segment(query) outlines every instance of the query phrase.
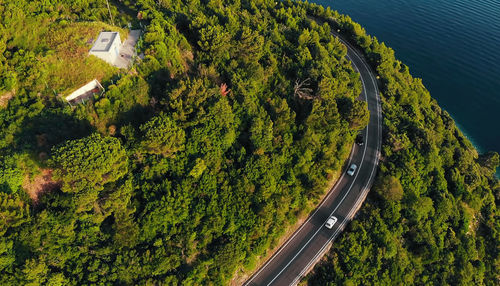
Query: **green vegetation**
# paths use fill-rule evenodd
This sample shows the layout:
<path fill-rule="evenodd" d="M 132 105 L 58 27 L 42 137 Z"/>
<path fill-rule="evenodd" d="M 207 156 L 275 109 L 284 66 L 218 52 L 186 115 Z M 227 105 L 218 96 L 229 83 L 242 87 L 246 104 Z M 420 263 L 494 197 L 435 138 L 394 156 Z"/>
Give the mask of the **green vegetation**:
<path fill-rule="evenodd" d="M 146 29 L 140 44 L 145 59 L 129 71 L 119 71 L 87 53 L 91 45 L 86 42 L 102 29 L 113 30 L 106 0 L 71 1 L 67 0 L 11 1 L 1 5 L 0 70 L 0 95 L 7 99 L 0 108 L 0 213 L 4 219 L 0 227 L 0 285 L 84 285 L 88 284 L 151 285 L 173 284 L 194 285 L 227 284 L 239 268 L 251 270 L 255 264 L 309 205 L 319 199 L 331 175 L 340 169 L 357 132 L 365 126 L 369 115 L 365 104 L 356 99 L 361 89 L 359 78 L 345 58 L 346 48 L 331 35 L 329 25 L 318 26 L 305 18 L 305 9 L 288 3 L 269 1 L 167 1 L 109 1 L 114 24 L 122 25 L 136 17 Z M 95 77 L 101 80 L 107 92 L 83 104 L 71 106 L 56 97 Z"/>
<path fill-rule="evenodd" d="M 499 163 L 498 154 L 492 152 L 479 156 L 471 144 L 458 130 L 450 116 L 432 99 L 420 80 L 412 77 L 407 66 L 395 59 L 393 51 L 375 38 L 368 36 L 360 26 L 349 18 L 311 4 L 308 8 L 309 14 L 328 21 L 333 29 L 340 29 L 341 33 L 364 52 L 370 64 L 380 77 L 384 123 L 382 157 L 376 182 L 363 207 L 356 218 L 335 242 L 326 260 L 321 263 L 307 279 L 309 285 L 498 285 L 500 269 L 500 226 L 497 208 L 500 192 L 500 183 L 493 175 Z"/>
<path fill-rule="evenodd" d="M 460 135 L 449 116 L 437 106 L 419 80 L 412 79 L 406 67 L 394 59 L 392 51 L 368 36 L 350 20 L 313 5 L 270 0 L 214 1 L 150 0 L 110 1 L 110 11 L 105 0 L 52 0 L 20 1 L 8 0 L 0 6 L 0 210 L 0 285 L 83 285 L 92 284 L 135 285 L 226 285 L 238 270 L 252 271 L 257 262 L 311 203 L 318 201 L 330 176 L 341 168 L 358 131 L 366 125 L 369 115 L 365 104 L 356 99 L 362 89 L 359 77 L 346 58 L 346 49 L 331 33 L 331 23 L 318 24 L 306 15 L 336 16 L 344 32 L 362 46 L 383 80 L 385 126 L 383 159 L 376 189 L 349 232 L 333 250 L 341 253 L 315 281 L 338 283 L 368 284 L 386 280 L 447 283 L 493 281 L 498 270 L 498 221 L 493 190 L 499 183 L 491 177 L 499 160 L 496 152 L 477 156 L 469 142 Z M 110 24 L 123 26 L 131 20 L 146 27 L 140 45 L 145 58 L 129 72 L 118 71 L 97 58 L 87 55 L 89 37 L 96 37 L 100 29 L 115 30 Z M 73 108 L 56 97 L 95 77 L 102 80 L 106 93 Z"/>
<path fill-rule="evenodd" d="M 75 13 L 80 13 L 89 7 L 74 5 L 71 9 L 67 6 L 53 4 L 41 5 L 39 1 L 24 1 L 8 1 L 0 6 L 0 16 L 2 20 L 0 27 L 0 96 L 6 92 L 15 92 L 20 89 L 26 89 L 35 92 L 66 95 L 75 89 L 93 79 L 108 80 L 117 73 L 117 69 L 94 57 L 88 57 L 88 51 L 91 46 L 88 42 L 96 38 L 101 30 L 118 30 L 123 41 L 127 37 L 127 31 L 101 22 L 87 22 L 93 18 L 92 14 L 97 13 L 95 9 L 87 10 L 88 14 L 82 14 L 78 18 L 78 22 L 68 20 L 76 17 Z M 67 1 L 68 5 L 73 1 Z"/>

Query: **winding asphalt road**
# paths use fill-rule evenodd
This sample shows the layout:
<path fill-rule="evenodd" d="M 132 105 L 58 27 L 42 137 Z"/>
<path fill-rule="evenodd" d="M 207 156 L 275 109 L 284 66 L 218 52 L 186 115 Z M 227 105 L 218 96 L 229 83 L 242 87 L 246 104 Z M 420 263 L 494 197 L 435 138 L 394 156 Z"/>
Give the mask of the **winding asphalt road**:
<path fill-rule="evenodd" d="M 351 62 L 355 70 L 359 72 L 363 87 L 360 98 L 367 101 L 370 114 L 369 125 L 362 132 L 365 143 L 363 146 L 354 145 L 346 167 L 353 163 L 358 165 L 358 171 L 352 176 L 348 176 L 344 170 L 343 174 L 321 203 L 302 225 L 261 268 L 251 276 L 244 285 L 248 286 L 261 285 L 296 285 L 300 280 L 324 254 L 331 243 L 353 217 L 365 199 L 372 185 L 378 164 L 382 134 L 382 119 L 379 94 L 376 79 L 361 53 L 348 43 L 339 38 L 348 49 L 347 57 Z M 324 225 L 330 215 L 334 215 L 339 219 L 332 229 L 327 229 Z"/>

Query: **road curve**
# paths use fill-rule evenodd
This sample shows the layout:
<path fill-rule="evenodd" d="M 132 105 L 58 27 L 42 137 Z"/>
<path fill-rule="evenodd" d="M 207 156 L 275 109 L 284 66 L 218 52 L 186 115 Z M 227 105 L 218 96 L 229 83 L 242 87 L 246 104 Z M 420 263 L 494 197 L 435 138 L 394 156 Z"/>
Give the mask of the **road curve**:
<path fill-rule="evenodd" d="M 351 62 L 355 70 L 359 72 L 363 87 L 360 98 L 367 101 L 370 114 L 369 125 L 362 131 L 365 143 L 363 146 L 354 145 L 349 159 L 346 166 L 353 164 L 358 165 L 358 169 L 354 176 L 349 176 L 344 172 L 335 185 L 328 193 L 318 207 L 298 229 L 265 264 L 250 277 L 243 285 L 247 286 L 268 285 L 296 285 L 300 280 L 325 252 L 330 244 L 353 217 L 366 197 L 374 179 L 378 163 L 382 136 L 382 119 L 379 92 L 375 76 L 361 54 L 351 45 L 340 38 L 338 34 L 334 33 L 347 48 L 347 57 Z M 331 230 L 323 226 L 330 215 L 334 215 L 339 219 Z"/>

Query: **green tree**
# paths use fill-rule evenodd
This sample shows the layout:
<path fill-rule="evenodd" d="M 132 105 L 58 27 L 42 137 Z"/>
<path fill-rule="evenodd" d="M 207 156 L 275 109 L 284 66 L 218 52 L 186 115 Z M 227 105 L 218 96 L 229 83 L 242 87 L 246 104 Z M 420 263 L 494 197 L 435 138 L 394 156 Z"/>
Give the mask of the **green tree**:
<path fill-rule="evenodd" d="M 3 192 L 12 194 L 16 193 L 22 184 L 23 179 L 23 175 L 17 164 L 18 162 L 16 158 L 8 156 L 0 159 L 0 192 Z"/>
<path fill-rule="evenodd" d="M 141 142 L 141 145 L 146 152 L 154 154 L 162 155 L 166 157 L 172 156 L 177 152 L 184 150 L 185 137 L 185 133 L 183 129 L 177 126 L 176 122 L 170 117 L 164 114 L 155 117 L 140 127 L 141 132 L 143 132 L 143 138 Z"/>
<path fill-rule="evenodd" d="M 400 201 L 403 197 L 404 193 L 403 188 L 398 178 L 391 176 L 385 176 L 381 175 L 377 180 L 373 188 L 375 192 L 379 195 L 384 199 L 390 201 Z"/>
<path fill-rule="evenodd" d="M 125 175 L 128 171 L 128 159 L 126 153 L 121 144 L 119 139 L 110 137 L 103 137 L 97 133 L 82 139 L 72 140 L 66 142 L 60 146 L 54 147 L 50 165 L 54 168 L 53 179 L 62 182 L 61 191 L 74 194 L 74 200 L 80 210 L 86 210 L 90 208 L 97 199 L 100 191 L 104 189 L 105 184 L 117 181 Z"/>
<path fill-rule="evenodd" d="M 86 138 L 68 141 L 60 146 L 54 147 L 51 161 L 51 165 L 54 169 L 54 179 L 62 181 L 62 191 L 72 193 L 77 192 L 84 188 L 96 188 L 101 189 L 104 184 L 118 180 L 126 174 L 128 170 L 128 159 L 119 139 L 110 137 L 103 137 L 98 134 L 94 134 Z"/>
<path fill-rule="evenodd" d="M 204 160 L 200 158 L 197 158 L 194 166 L 190 172 L 189 175 L 195 178 L 199 178 L 203 173 L 207 167 Z"/>
<path fill-rule="evenodd" d="M 482 166 L 488 169 L 492 172 L 496 172 L 497 167 L 500 166 L 500 156 L 498 153 L 494 152 L 488 152 L 480 155 L 478 159 L 478 163 Z"/>
<path fill-rule="evenodd" d="M 363 129 L 368 124 L 369 120 L 369 112 L 367 106 L 367 102 L 358 100 L 353 100 L 350 98 L 344 98 L 339 101 L 339 111 L 342 115 L 349 123 L 350 127 L 357 130 Z"/>
<path fill-rule="evenodd" d="M 21 225 L 29 220 L 29 206 L 22 201 L 19 197 L 13 195 L 2 193 L 0 191 L 0 218 L 1 216 L 0 225 L 0 235 L 4 235 L 9 228 L 14 228 Z"/>

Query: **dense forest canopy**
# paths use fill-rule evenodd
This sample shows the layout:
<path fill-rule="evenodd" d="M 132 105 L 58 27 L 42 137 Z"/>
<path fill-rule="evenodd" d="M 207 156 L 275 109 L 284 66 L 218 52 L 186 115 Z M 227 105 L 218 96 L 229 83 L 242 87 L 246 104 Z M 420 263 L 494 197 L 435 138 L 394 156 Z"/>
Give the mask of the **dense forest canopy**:
<path fill-rule="evenodd" d="M 499 160 L 496 152 L 479 156 L 456 128 L 451 118 L 437 106 L 419 80 L 410 77 L 407 67 L 395 60 L 392 51 L 372 38 L 348 18 L 318 6 L 291 1 L 211 1 L 151 0 L 125 1 L 86 0 L 7 0 L 0 4 L 0 209 L 0 285 L 68 285 L 105 284 L 128 285 L 193 285 L 228 284 L 239 268 L 250 272 L 290 225 L 320 198 L 328 181 L 340 170 L 358 131 L 364 127 L 369 114 L 364 103 L 357 99 L 362 84 L 346 57 L 346 49 L 330 32 L 337 27 L 364 50 L 383 84 L 385 126 L 383 159 L 377 185 L 359 219 L 338 242 L 334 251 L 349 251 L 346 246 L 364 250 L 361 258 L 349 261 L 334 260 L 335 272 L 326 271 L 321 281 L 369 284 L 373 277 L 425 283 L 440 274 L 443 283 L 493 281 L 498 272 L 498 181 L 492 177 Z M 119 70 L 86 53 L 101 30 L 115 30 L 126 38 L 126 24 L 144 29 L 138 48 L 145 56 L 129 70 Z M 100 79 L 106 90 L 104 94 L 77 106 L 67 105 L 62 96 L 94 77 Z M 351 279 L 339 274 L 346 269 L 357 275 Z M 307 16 L 322 17 L 330 21 L 318 23 Z M 380 268 L 394 271 L 383 274 Z"/>
<path fill-rule="evenodd" d="M 34 284 L 77 285 L 96 283 L 121 285 L 138 283 L 199 285 L 228 283 L 238 268 L 253 269 L 257 258 L 265 253 L 308 206 L 319 199 L 327 182 L 340 168 L 358 131 L 365 126 L 368 115 L 366 105 L 357 99 L 361 89 L 359 77 L 345 57 L 346 49 L 330 32 L 329 24 L 320 25 L 306 19 L 306 10 L 293 4 L 270 1 L 111 1 L 109 11 L 106 1 L 9 1 L 1 5 L 0 92 L 3 102 L 0 112 L 1 191 L 2 232 L 0 252 L 0 285 Z M 126 30 L 111 25 L 125 26 L 129 23 L 145 29 L 139 47 L 144 56 L 131 70 L 119 70 L 86 53 L 100 30 L 116 30 L 126 37 Z M 70 106 L 63 99 L 64 95 L 93 78 L 99 78 L 106 89 L 104 94 L 82 104 Z"/>
<path fill-rule="evenodd" d="M 442 110 L 423 85 L 421 80 L 412 77 L 407 66 L 395 59 L 393 51 L 375 38 L 367 35 L 364 29 L 348 17 L 332 13 L 315 5 L 305 5 L 310 15 L 325 19 L 363 52 L 380 79 L 384 123 L 382 156 L 376 181 L 363 207 L 348 228 L 335 242 L 326 259 L 316 267 L 307 280 L 308 285 L 497 285 L 500 281 L 500 222 L 497 208 L 500 198 L 500 183 L 494 174 L 499 162 L 499 154 L 492 152 L 479 155 L 472 145 L 460 132 L 447 112 Z"/>

